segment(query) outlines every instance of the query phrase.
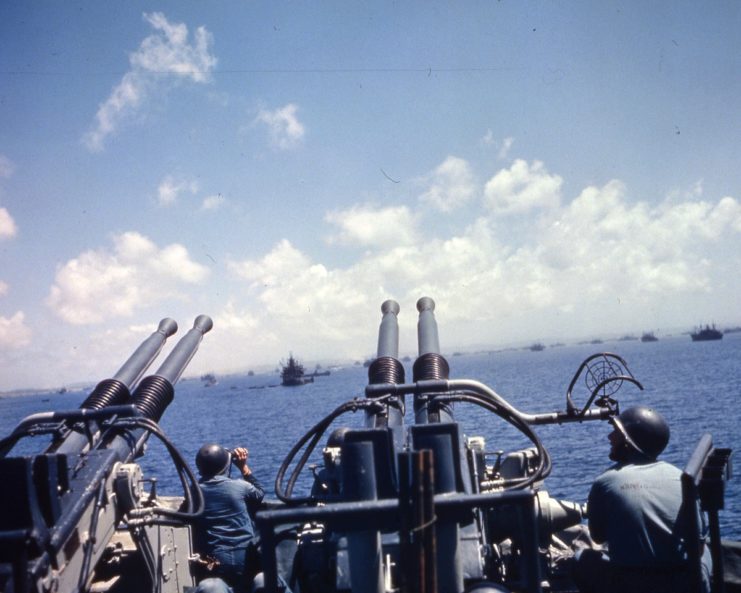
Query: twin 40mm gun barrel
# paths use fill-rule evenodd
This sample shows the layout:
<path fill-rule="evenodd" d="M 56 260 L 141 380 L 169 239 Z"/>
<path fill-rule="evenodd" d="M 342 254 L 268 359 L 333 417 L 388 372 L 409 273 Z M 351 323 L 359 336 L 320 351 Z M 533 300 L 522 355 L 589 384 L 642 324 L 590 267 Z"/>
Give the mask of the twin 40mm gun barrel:
<path fill-rule="evenodd" d="M 161 320 L 157 329 L 144 341 L 139 346 L 113 377 L 99 382 L 91 393 L 80 406 L 81 411 L 89 410 L 93 411 L 111 407 L 128 403 L 131 398 L 131 391 L 138 381 L 160 353 L 167 339 L 177 332 L 178 326 L 176 322 L 169 318 Z M 88 435 L 73 431 L 58 443 L 51 445 L 47 452 L 54 452 L 64 454 L 80 452 L 88 442 Z"/>
<path fill-rule="evenodd" d="M 176 345 L 155 373 L 144 378 L 136 389 L 130 402 L 135 409 L 136 414 L 154 422 L 159 422 L 165 410 L 174 399 L 174 385 L 180 377 L 196 352 L 204 334 L 211 330 L 213 326 L 212 320 L 207 315 L 200 315 L 195 319 L 193 327 Z M 128 448 L 129 434 L 126 438 L 118 437 L 107 443 L 111 447 Z M 145 442 L 148 435 L 146 431 L 140 430 L 133 453 L 138 454 Z"/>
<path fill-rule="evenodd" d="M 398 315 L 400 311 L 400 305 L 394 300 L 386 300 L 381 307 L 382 319 L 379 327 L 377 356 L 369 366 L 369 397 L 376 398 L 392 393 L 383 391 L 383 385 L 395 386 L 405 383 L 404 367 L 399 360 L 399 338 Z M 448 363 L 440 353 L 438 329 L 434 314 L 435 306 L 434 300 L 428 297 L 423 297 L 416 303 L 419 314 L 417 329 L 418 345 L 418 357 L 413 366 L 414 382 L 424 381 L 447 380 L 449 373 Z M 453 422 L 452 404 L 435 402 L 422 393 L 415 393 L 414 400 L 415 423 L 424 424 L 431 422 Z M 387 426 L 394 428 L 403 426 L 405 407 L 403 395 L 396 398 L 386 398 L 386 402 L 380 410 L 368 411 L 366 425 L 379 428 Z"/>
<path fill-rule="evenodd" d="M 83 408 L 98 409 L 112 405 L 125 403 L 131 397 L 129 392 L 156 358 L 169 337 L 175 334 L 178 329 L 177 323 L 168 317 L 160 321 L 158 327 L 136 350 L 112 378 L 100 382 L 80 407 Z"/>
<path fill-rule="evenodd" d="M 398 358 L 399 352 L 399 339 L 398 314 L 400 310 L 399 304 L 392 300 L 387 300 L 381 305 L 382 319 L 379 329 L 378 339 L 377 356 L 370 365 L 368 370 L 369 384 L 395 384 L 404 383 L 404 368 Z M 366 426 L 374 428 L 391 427 L 398 438 L 403 438 L 403 434 L 399 431 L 403 426 L 404 410 L 403 399 L 396 398 L 379 409 L 366 411 Z M 385 394 L 378 394 L 378 398 Z"/>
<path fill-rule="evenodd" d="M 172 319 L 163 319 L 155 332 L 144 341 L 111 379 L 101 382 L 77 410 L 32 415 L 20 423 L 9 437 L 0 442 L 0 474 L 8 487 L 0 489 L 0 575 L 6 575 L 10 587 L 2 590 L 15 593 L 44 590 L 71 593 L 86 590 L 93 572 L 120 520 L 122 493 L 119 485 L 125 481 L 132 492 L 138 490 L 137 469 L 122 474 L 122 468 L 133 467 L 151 432 L 165 439 L 157 423 L 174 397 L 174 386 L 196 352 L 203 337 L 214 325 L 209 317 L 202 315 L 196 318 L 193 327 L 175 346 L 156 372 L 140 381 L 131 395 L 130 391 L 155 359 L 166 341 L 178 328 Z M 32 456 L 8 456 L 19 439 L 47 432 L 56 438 L 43 454 Z M 172 511 L 169 516 L 173 522 L 194 510 L 190 500 L 185 513 Z"/>

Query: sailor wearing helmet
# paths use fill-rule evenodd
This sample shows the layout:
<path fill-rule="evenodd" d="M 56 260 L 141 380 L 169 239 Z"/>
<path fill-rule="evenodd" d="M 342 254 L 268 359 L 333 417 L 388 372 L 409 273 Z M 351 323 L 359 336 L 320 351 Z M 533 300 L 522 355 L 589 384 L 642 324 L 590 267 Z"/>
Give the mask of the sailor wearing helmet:
<path fill-rule="evenodd" d="M 236 448 L 232 452 L 217 444 L 209 443 L 202 446 L 196 455 L 196 464 L 201 476 L 199 482 L 204 498 L 204 511 L 196 524 L 200 556 L 212 559 L 210 576 L 220 577 L 237 593 L 243 593 L 247 588 L 247 580 L 252 578 L 258 569 L 258 547 L 259 540 L 249 509 L 251 505 L 260 504 L 264 495 L 264 490 L 247 464 L 248 452 L 246 448 Z M 240 470 L 243 480 L 228 478 L 227 471 L 232 461 Z M 217 590 L 210 586 L 215 579 L 208 579 L 203 583 L 202 590 Z"/>
<path fill-rule="evenodd" d="M 662 593 L 679 593 L 692 590 L 687 554 L 686 539 L 689 533 L 689 518 L 682 505 L 681 471 L 673 465 L 657 459 L 669 442 L 670 429 L 663 417 L 651 408 L 636 405 L 611 420 L 613 430 L 608 437 L 610 445 L 609 458 L 616 463 L 597 478 L 592 486 L 587 503 L 587 514 L 590 534 L 595 542 L 606 545 L 606 552 L 585 549 L 577 560 L 576 575 L 582 591 L 620 591 Z M 708 582 L 709 570 L 705 561 L 703 579 Z"/>

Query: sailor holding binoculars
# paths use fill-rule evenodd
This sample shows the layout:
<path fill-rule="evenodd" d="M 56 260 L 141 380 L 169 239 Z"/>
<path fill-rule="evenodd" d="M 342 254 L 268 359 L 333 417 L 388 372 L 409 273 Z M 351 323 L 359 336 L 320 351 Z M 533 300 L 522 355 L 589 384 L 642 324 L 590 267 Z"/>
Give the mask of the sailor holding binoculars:
<path fill-rule="evenodd" d="M 259 570 L 259 538 L 250 511 L 250 506 L 260 504 L 264 495 L 264 489 L 247 465 L 248 449 L 240 447 L 230 451 L 215 443 L 209 443 L 202 446 L 196 456 L 196 464 L 201 476 L 199 484 L 203 493 L 205 505 L 203 514 L 196 522 L 196 538 L 200 555 L 208 559 L 208 577 L 218 577 L 231 587 L 234 593 L 244 593 L 248 588 L 248 584 Z M 241 472 L 243 480 L 229 478 L 227 474 L 232 461 Z M 206 579 L 199 588 L 200 591 L 215 591 L 213 579 Z M 223 584 L 219 586 L 224 590 Z"/>

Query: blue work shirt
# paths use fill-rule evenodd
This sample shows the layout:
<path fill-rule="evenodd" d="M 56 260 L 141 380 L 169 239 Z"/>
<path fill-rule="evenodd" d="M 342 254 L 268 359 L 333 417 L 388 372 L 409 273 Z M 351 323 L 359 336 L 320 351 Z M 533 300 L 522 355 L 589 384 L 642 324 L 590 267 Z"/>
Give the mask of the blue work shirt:
<path fill-rule="evenodd" d="M 686 562 L 687 557 L 684 537 L 686 532 L 684 519 L 679 515 L 682 502 L 681 470 L 664 461 L 634 461 L 614 465 L 597 478 L 590 491 L 587 508 L 590 533 L 595 541 L 608 543 L 610 561 L 626 567 L 662 567 L 679 566 Z"/>
<path fill-rule="evenodd" d="M 257 540 L 255 527 L 248 510 L 248 504 L 261 502 L 265 491 L 256 478 L 251 474 L 243 480 L 233 479 L 221 474 L 207 479 L 202 478 L 199 482 L 204 497 L 205 507 L 203 514 L 197 521 L 202 545 L 206 554 L 214 554 L 218 557 L 222 551 L 244 549 Z"/>

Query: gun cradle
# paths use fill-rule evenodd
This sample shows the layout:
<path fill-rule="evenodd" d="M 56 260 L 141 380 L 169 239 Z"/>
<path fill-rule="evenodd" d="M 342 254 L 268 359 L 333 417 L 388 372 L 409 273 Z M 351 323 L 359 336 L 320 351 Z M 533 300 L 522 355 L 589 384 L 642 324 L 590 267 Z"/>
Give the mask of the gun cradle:
<path fill-rule="evenodd" d="M 87 453 L 84 462 L 63 487 L 64 481 L 51 482 L 50 476 L 39 474 L 46 467 L 59 467 L 59 460 L 51 456 L 32 458 L 8 458 L 0 460 L 0 473 L 14 484 L 26 484 L 25 489 L 3 488 L 0 498 L 2 512 L 0 550 L 3 565 L 0 571 L 0 590 L 5 591 L 129 591 L 150 589 L 153 572 L 161 582 L 163 592 L 177 593 L 194 584 L 188 565 L 192 555 L 191 532 L 189 525 L 166 525 L 150 510 L 162 506 L 176 509 L 182 498 L 156 498 L 141 489 L 141 470 L 138 464 L 110 463 L 114 453 L 105 450 Z M 51 486 L 39 492 L 35 483 Z M 46 519 L 57 519 L 49 529 Z"/>
<path fill-rule="evenodd" d="M 105 547 L 101 560 L 96 568 L 89 591 L 93 593 L 144 591 L 151 589 L 151 579 L 148 564 L 151 560 L 145 560 L 143 546 L 150 553 L 156 553 L 155 564 L 160 584 L 160 590 L 164 593 L 180 593 L 195 584 L 190 565 L 196 558 L 192 552 L 192 542 L 190 526 L 146 525 L 138 529 L 135 537 L 130 530 L 120 529 L 115 532 Z M 159 503 L 170 504 L 160 498 Z M 142 538 L 147 541 L 143 544 Z"/>
<path fill-rule="evenodd" d="M 197 350 L 203 335 L 212 328 L 212 320 L 203 314 L 195 319 L 193 328 L 178 342 L 155 374 L 143 378 L 132 395 L 128 393 L 160 351 L 165 339 L 177 331 L 177 324 L 169 318 L 161 321 L 156 332 L 144 341 L 112 379 L 101 382 L 78 410 L 38 413 L 22 420 L 11 435 L 0 441 L 0 471 L 6 487 L 0 488 L 0 590 L 4 593 L 72 593 L 92 591 L 130 592 L 150 590 L 177 593 L 194 584 L 189 565 L 192 558 L 190 522 L 203 510 L 203 498 L 191 469 L 157 424 L 174 397 L 174 385 Z M 157 497 L 153 483 L 152 492 L 144 492 L 141 468 L 134 460 L 144 453 L 146 442 L 152 434 L 162 441 L 168 449 L 184 488 L 182 505 Z M 42 454 L 30 456 L 7 456 L 21 438 L 50 433 L 53 441 Z"/>

